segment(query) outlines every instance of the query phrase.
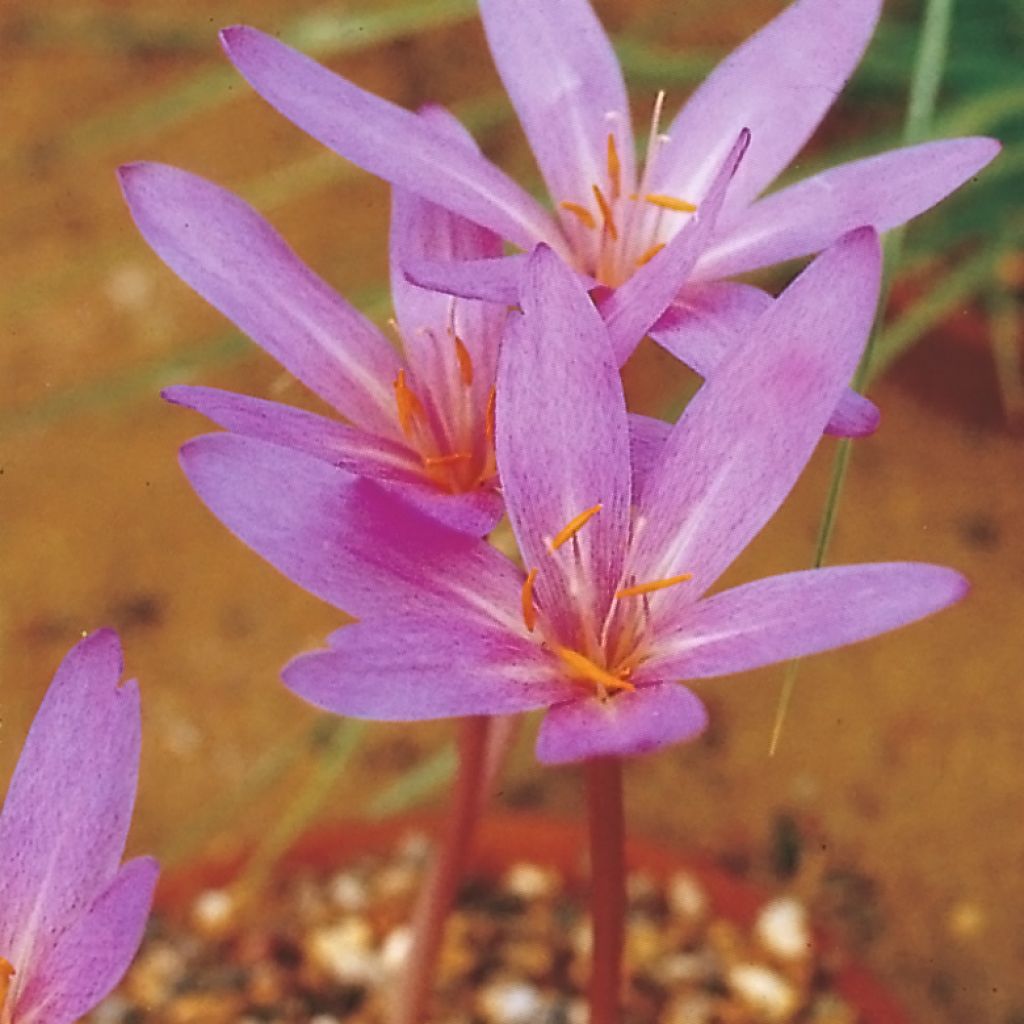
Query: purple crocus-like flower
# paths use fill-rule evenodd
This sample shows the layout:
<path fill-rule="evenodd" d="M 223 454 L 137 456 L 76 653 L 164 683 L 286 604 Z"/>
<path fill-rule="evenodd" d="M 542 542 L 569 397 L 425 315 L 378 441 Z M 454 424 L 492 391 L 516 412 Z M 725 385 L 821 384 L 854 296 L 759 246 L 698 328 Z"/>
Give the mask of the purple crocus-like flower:
<path fill-rule="evenodd" d="M 170 401 L 196 409 L 227 429 L 297 449 L 386 483 L 427 512 L 455 527 L 480 535 L 491 530 L 500 516 L 493 438 L 494 387 L 498 344 L 505 313 L 501 306 L 429 292 L 409 283 L 398 268 L 401 261 L 429 253 L 452 259 L 483 259 L 501 252 L 498 236 L 405 191 L 394 191 L 391 239 L 392 295 L 404 352 L 403 360 L 377 329 L 310 270 L 256 211 L 231 194 L 187 172 L 157 164 L 133 164 L 120 169 L 122 188 L 141 233 L 162 259 L 182 278 L 348 420 L 348 424 L 284 405 L 206 387 L 173 387 L 163 393 Z M 424 113 L 438 133 L 448 133 L 450 146 L 473 154 L 476 148 L 462 129 L 440 110 Z"/>
<path fill-rule="evenodd" d="M 394 721 L 547 708 L 537 752 L 546 763 L 639 753 L 696 735 L 707 721 L 701 701 L 678 681 L 725 675 L 861 640 L 928 615 L 964 596 L 967 583 L 952 569 L 913 563 L 854 565 L 777 576 L 708 596 L 707 591 L 777 509 L 806 463 L 859 357 L 875 312 L 881 259 L 874 232 L 865 228 L 846 237 L 814 262 L 755 324 L 720 376 L 704 384 L 677 424 L 630 431 L 619 375 L 605 324 L 586 294 L 556 256 L 541 247 L 525 270 L 521 317 L 513 313 L 499 363 L 497 449 L 506 503 L 525 564 L 522 570 L 482 542 L 429 522 L 370 483 L 258 441 L 221 435 L 197 439 L 183 450 L 183 465 L 200 496 L 232 530 L 300 584 L 361 618 L 330 636 L 330 649 L 300 656 L 284 670 L 291 689 L 321 707 L 349 715 Z"/>
<path fill-rule="evenodd" d="M 365 169 L 484 225 L 527 252 L 543 241 L 580 273 L 607 287 L 668 274 L 679 304 L 670 320 L 651 332 L 655 339 L 704 376 L 715 373 L 724 353 L 764 305 L 763 295 L 723 278 L 819 251 L 853 228 L 867 224 L 886 231 L 927 210 L 991 161 L 999 147 L 992 139 L 968 138 L 931 142 L 848 163 L 759 198 L 802 149 L 860 59 L 880 13 L 880 0 L 798 0 L 718 65 L 662 133 L 661 97 L 654 108 L 644 161 L 634 159 L 635 136 L 621 71 L 606 37 L 587 0 L 481 0 L 480 8 L 490 48 L 548 187 L 555 211 L 549 213 L 482 156 L 455 150 L 414 115 L 367 93 L 269 36 L 247 27 L 230 27 L 221 34 L 227 55 L 269 103 L 309 134 Z M 465 266 L 412 259 L 406 266 L 418 282 L 476 297 L 515 301 L 520 257 Z M 660 257 L 662 248 L 704 211 L 717 174 L 741 130 L 750 131 L 750 150 L 732 181 L 720 213 L 706 219 L 706 236 L 681 276 L 678 264 Z M 831 426 L 834 433 L 869 434 L 878 420 L 872 405 L 852 400 Z M 710 312 L 718 319 L 735 317 L 738 330 L 705 332 L 683 330 L 691 316 L 703 321 Z M 612 339 L 621 361 L 644 333 L 632 330 Z M 700 287 L 679 290 L 685 279 Z"/>
<path fill-rule="evenodd" d="M 112 630 L 100 630 L 79 643 L 63 661 L 32 725 L 0 813 L 0 1023 L 5 1024 L 72 1024 L 94 1007 L 122 977 L 139 945 L 155 885 L 158 865 L 147 857 L 120 864 L 135 796 L 140 744 L 139 694 L 134 681 L 119 686 L 122 670 L 120 643 Z"/>

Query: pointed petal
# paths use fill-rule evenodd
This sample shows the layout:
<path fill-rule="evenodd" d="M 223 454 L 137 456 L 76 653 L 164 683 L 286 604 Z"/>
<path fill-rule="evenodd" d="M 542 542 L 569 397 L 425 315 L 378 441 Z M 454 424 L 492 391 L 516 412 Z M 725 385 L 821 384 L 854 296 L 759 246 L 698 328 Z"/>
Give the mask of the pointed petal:
<path fill-rule="evenodd" d="M 150 858 L 139 858 L 124 865 L 105 892 L 60 935 L 42 958 L 33 965 L 31 980 L 19 996 L 15 1009 L 15 1019 L 21 1024 L 73 1024 L 102 1000 L 122 978 L 138 950 L 148 916 L 158 873 L 158 864 Z"/>
<path fill-rule="evenodd" d="M 920 563 L 882 563 L 823 568 L 772 577 L 723 592 L 693 605 L 674 633 L 661 638 L 643 667 L 643 678 L 701 678 L 731 674 L 828 650 L 866 639 L 919 620 L 964 598 L 970 586 L 960 574 L 948 568 Z"/>
<path fill-rule="evenodd" d="M 522 316 L 511 316 L 500 356 L 496 433 L 497 458 L 508 512 L 526 568 L 538 567 L 537 589 L 539 603 L 554 615 L 571 604 L 586 603 L 601 621 L 621 573 L 628 528 L 630 501 L 629 437 L 622 387 L 601 316 L 555 253 L 541 247 L 532 256 L 523 279 Z M 603 506 L 571 542 L 554 551 L 551 542 L 571 520 L 596 505 Z M 579 585 L 592 588 L 588 596 L 568 597 Z"/>
<path fill-rule="evenodd" d="M 861 57 L 878 18 L 882 0 L 797 0 L 718 65 L 684 106 L 669 129 L 670 141 L 658 154 L 657 191 L 685 196 L 700 195 L 740 128 L 748 128 L 752 134 L 751 151 L 729 193 L 727 210 L 741 210 L 777 177 L 802 148 L 836 98 Z"/>
<path fill-rule="evenodd" d="M 625 86 L 616 56 L 589 3 L 579 0 L 481 0 L 480 11 L 491 52 L 555 203 L 589 197 L 592 184 L 605 188 L 609 178 L 607 138 L 613 132 L 622 166 L 622 190 L 631 189 L 634 178 L 632 129 Z"/>
<path fill-rule="evenodd" d="M 402 267 L 408 280 L 414 285 L 450 295 L 511 305 L 518 305 L 521 280 L 528 258 L 524 253 L 498 258 L 456 262 L 440 261 L 430 258 L 408 258 L 403 261 Z"/>
<path fill-rule="evenodd" d="M 235 26 L 221 31 L 222 44 L 229 58 L 264 100 L 308 134 L 353 163 L 395 185 L 406 188 L 496 232 L 523 249 L 530 249 L 539 239 L 561 246 L 557 226 L 535 201 L 485 158 L 467 153 L 464 147 L 454 146 L 420 117 L 362 90 L 274 38 L 249 27 Z"/>
<path fill-rule="evenodd" d="M 639 496 L 632 570 L 640 580 L 667 578 L 685 572 L 693 573 L 692 580 L 650 596 L 653 614 L 669 618 L 709 587 L 776 511 L 802 471 L 857 364 L 872 324 L 880 284 L 881 256 L 876 233 L 865 228 L 851 234 L 812 263 L 757 322 L 747 338 L 694 397 L 667 440 L 662 461 L 648 477 L 648 485 Z"/>
<path fill-rule="evenodd" d="M 135 796 L 140 742 L 139 690 L 133 682 L 120 686 L 123 665 L 119 640 L 113 630 L 99 630 L 75 646 L 62 662 L 35 718 L 9 786 L 0 821 L 0 949 L 20 972 L 43 955 L 75 916 L 85 910 L 114 877 L 122 854 Z M 30 981 L 24 972 L 18 987 Z"/>
<path fill-rule="evenodd" d="M 935 205 L 975 175 L 999 153 L 997 141 L 985 138 L 963 138 L 931 142 L 896 150 L 835 167 L 775 193 L 730 218 L 728 226 L 720 219 L 718 236 L 699 263 L 694 275 L 704 279 L 738 274 L 822 250 L 847 231 L 866 224 L 882 233 L 902 224 Z"/>
<path fill-rule="evenodd" d="M 455 610 L 440 606 L 432 614 L 413 617 L 402 615 L 349 625 L 331 636 L 331 650 L 305 654 L 292 661 L 283 671 L 283 678 L 293 692 L 321 708 L 342 715 L 386 721 L 406 721 L 483 714 L 507 714 L 541 708 L 565 696 L 568 686 L 539 642 L 528 635 L 521 621 L 516 631 L 461 618 Z"/>
<path fill-rule="evenodd" d="M 630 278 L 601 304 L 601 310 L 606 322 L 619 365 L 623 364 L 647 332 L 680 293 L 703 251 L 713 236 L 716 222 L 729 188 L 750 142 L 750 134 L 745 130 L 740 133 L 718 169 L 697 211 L 654 258 L 634 272 Z"/>
<path fill-rule="evenodd" d="M 628 420 L 630 443 L 630 458 L 632 470 L 632 493 L 640 493 L 650 472 L 657 464 L 662 454 L 662 448 L 671 431 L 671 424 L 658 419 L 629 413 Z"/>
<path fill-rule="evenodd" d="M 422 481 L 422 462 L 410 450 L 390 440 L 305 410 L 270 401 L 208 387 L 182 385 L 165 388 L 161 396 L 171 403 L 200 413 L 229 431 L 307 453 L 354 474 L 381 480 Z"/>
<path fill-rule="evenodd" d="M 659 320 L 649 333 L 656 342 L 707 379 L 713 376 L 733 348 L 742 343 L 757 320 L 772 305 L 772 297 L 752 286 L 731 282 L 711 282 L 688 286 L 681 297 Z M 843 437 L 865 437 L 877 430 L 881 413 L 870 400 L 848 389 L 841 398 L 826 428 L 827 435 Z"/>
<path fill-rule="evenodd" d="M 584 697 L 552 707 L 543 719 L 538 736 L 536 749 L 538 760 L 547 764 L 575 762 L 603 756 L 627 757 L 651 752 L 698 736 L 707 726 L 707 712 L 700 700 L 690 690 L 674 683 L 647 686 L 602 702 L 595 697 Z"/>
<path fill-rule="evenodd" d="M 397 433 L 391 384 L 400 365 L 393 350 L 377 329 L 302 263 L 277 232 L 248 204 L 204 179 L 168 166 L 142 163 L 123 166 L 119 172 L 124 194 L 140 232 L 157 254 L 180 277 L 304 383 L 353 422 L 386 436 Z"/>
<path fill-rule="evenodd" d="M 483 541 L 446 528 L 368 480 L 358 478 L 298 452 L 235 435 L 219 434 L 196 438 L 181 449 L 181 464 L 199 496 L 227 527 L 289 578 L 319 597 L 359 617 L 393 615 L 400 609 L 410 613 L 447 604 L 469 617 L 510 623 L 513 630 L 521 620 L 519 601 L 521 575 L 514 565 Z"/>

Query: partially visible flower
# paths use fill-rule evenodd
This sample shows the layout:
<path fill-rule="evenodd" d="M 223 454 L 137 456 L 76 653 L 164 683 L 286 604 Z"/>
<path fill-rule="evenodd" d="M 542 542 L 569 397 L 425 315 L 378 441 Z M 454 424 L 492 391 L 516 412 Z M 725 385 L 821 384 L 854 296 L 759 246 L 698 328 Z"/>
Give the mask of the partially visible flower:
<path fill-rule="evenodd" d="M 850 229 L 868 224 L 883 232 L 923 212 L 970 178 L 996 155 L 999 144 L 985 137 L 944 140 L 896 150 L 836 167 L 769 195 L 758 198 L 801 151 L 860 59 L 880 13 L 880 0 L 798 0 L 726 58 L 695 92 L 662 134 L 661 97 L 656 104 L 642 167 L 634 157 L 634 132 L 622 75 L 611 46 L 587 0 L 480 0 L 489 46 L 545 179 L 555 210 L 550 214 L 482 156 L 457 151 L 412 114 L 367 93 L 271 37 L 241 25 L 221 32 L 226 53 L 261 96 L 302 129 L 361 167 L 486 226 L 525 251 L 544 241 L 577 271 L 612 289 L 639 278 L 668 275 L 684 314 L 690 309 L 684 280 L 703 284 L 822 250 Z M 750 150 L 729 189 L 721 214 L 682 275 L 660 253 L 705 205 L 715 176 L 741 130 L 751 132 Z M 504 261 L 490 261 L 475 272 L 434 260 L 409 262 L 409 270 L 420 283 L 478 297 L 515 301 L 517 276 Z M 718 362 L 699 350 L 700 336 L 666 330 L 651 332 L 670 352 L 704 372 L 715 372 Z M 871 405 L 861 401 L 831 425 L 836 433 L 869 433 L 878 419 Z M 726 317 L 739 301 L 729 283 L 701 294 L 701 307 Z M 613 346 L 622 361 L 641 336 L 631 329 L 619 336 L 612 330 Z"/>
<path fill-rule="evenodd" d="M 138 948 L 149 911 L 158 865 L 148 857 L 121 863 L 136 790 L 140 741 L 139 697 L 135 682 L 119 685 L 123 667 L 119 640 L 111 630 L 100 630 L 77 644 L 63 661 L 34 720 L 9 787 L 0 818 L 0 1023 L 5 1024 L 72 1024 L 94 1007 L 118 983 Z"/>
<path fill-rule="evenodd" d="M 399 268 L 402 261 L 427 254 L 460 260 L 490 258 L 500 253 L 500 241 L 495 235 L 408 192 L 394 190 L 391 240 L 392 296 L 405 359 L 371 323 L 309 270 L 264 219 L 234 195 L 183 171 L 157 164 L 131 164 L 120 169 L 123 191 L 140 231 L 159 256 L 190 285 L 348 420 L 351 425 L 288 406 L 206 387 L 172 387 L 163 392 L 167 400 L 196 409 L 227 429 L 298 449 L 391 486 L 423 510 L 457 528 L 481 535 L 492 529 L 501 514 L 494 457 L 493 402 L 498 345 L 505 307 L 429 292 L 409 283 Z M 424 112 L 438 133 L 448 132 L 450 147 L 474 153 L 472 141 L 440 110 Z"/>
<path fill-rule="evenodd" d="M 498 383 L 497 450 L 506 503 L 527 572 L 482 543 L 429 523 L 366 481 L 354 481 L 324 465 L 248 439 L 213 436 L 189 443 L 182 461 L 199 495 L 231 529 L 293 579 L 361 618 L 330 636 L 330 650 L 300 656 L 284 670 L 291 689 L 324 709 L 359 717 L 405 720 L 550 708 L 540 731 L 538 755 L 548 763 L 643 752 L 694 736 L 707 719 L 700 700 L 677 681 L 724 675 L 841 646 L 914 621 L 958 600 L 967 588 L 961 575 L 943 567 L 911 563 L 852 565 L 773 577 L 706 597 L 706 592 L 775 512 L 802 470 L 857 363 L 873 319 L 880 278 L 880 254 L 875 233 L 865 228 L 846 237 L 814 262 L 754 325 L 743 345 L 729 356 L 727 373 L 705 384 L 667 436 L 631 451 L 630 431 L 620 379 L 604 323 L 587 296 L 556 256 L 542 248 L 532 257 L 525 274 L 521 316 L 512 320 L 502 349 Z"/>

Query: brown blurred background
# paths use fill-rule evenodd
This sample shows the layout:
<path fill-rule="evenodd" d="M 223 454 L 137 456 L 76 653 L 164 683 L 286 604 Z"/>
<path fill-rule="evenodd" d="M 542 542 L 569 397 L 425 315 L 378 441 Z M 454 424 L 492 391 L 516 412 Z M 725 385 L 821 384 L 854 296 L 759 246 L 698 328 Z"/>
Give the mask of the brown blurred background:
<path fill-rule="evenodd" d="M 22 1 L 0 10 L 3 86 L 0 92 L 0 268 L 0 777 L 5 780 L 55 664 L 81 631 L 109 623 L 122 631 L 130 673 L 141 678 L 147 733 L 133 847 L 178 859 L 267 828 L 330 773 L 324 764 L 342 765 L 328 791 L 326 814 L 360 816 L 436 797 L 448 766 L 448 726 L 370 726 L 359 736 L 321 723 L 276 678 L 290 655 L 320 642 L 339 615 L 286 582 L 221 528 L 191 494 L 176 464 L 176 448 L 205 424 L 156 397 L 162 384 L 189 380 L 309 404 L 300 388 L 167 271 L 137 237 L 115 186 L 114 167 L 128 159 L 162 159 L 211 177 L 254 201 L 328 280 L 377 316 L 385 316 L 386 187 L 323 151 L 254 97 L 221 57 L 214 31 L 238 20 L 284 34 L 362 84 L 408 106 L 435 98 L 463 112 L 490 155 L 528 181 L 535 175 L 504 103 L 469 2 L 377 3 L 95 0 L 43 5 Z M 777 668 L 700 686 L 713 711 L 714 727 L 701 741 L 632 764 L 628 771 L 629 811 L 635 830 L 721 856 L 755 878 L 796 882 L 924 1021 L 1024 1022 L 1024 830 L 1021 826 L 1021 737 L 1024 733 L 1024 556 L 1016 540 L 1024 508 L 1020 435 L 1013 432 L 1012 369 L 1020 263 L 1001 259 L 1003 305 L 985 303 L 984 276 L 918 327 L 919 341 L 872 388 L 885 416 L 880 434 L 856 445 L 830 560 L 921 559 L 952 564 L 971 576 L 976 589 L 963 605 L 905 633 L 805 663 L 777 754 L 767 754 L 783 671 Z M 638 109 L 648 110 L 661 76 L 676 103 L 688 92 L 684 80 L 781 8 L 777 0 L 621 0 L 597 5 L 630 59 Z M 837 107 L 808 157 L 808 167 L 830 148 L 880 148 L 898 135 L 908 67 L 893 39 L 913 38 L 917 6 L 893 4 L 884 58 Z M 792 500 L 737 568 L 736 578 L 806 567 L 811 560 L 835 445 L 826 441 Z M 579 815 L 582 801 L 575 772 L 538 769 L 531 754 L 531 722 L 502 783 L 501 804 Z M 639 408 L 664 410 L 685 378 L 649 350 L 630 366 L 629 382 Z M 895 288 L 895 316 L 943 288 L 948 265 L 921 257 L 916 276 Z M 958 260 L 976 252 L 969 232 L 952 243 Z"/>

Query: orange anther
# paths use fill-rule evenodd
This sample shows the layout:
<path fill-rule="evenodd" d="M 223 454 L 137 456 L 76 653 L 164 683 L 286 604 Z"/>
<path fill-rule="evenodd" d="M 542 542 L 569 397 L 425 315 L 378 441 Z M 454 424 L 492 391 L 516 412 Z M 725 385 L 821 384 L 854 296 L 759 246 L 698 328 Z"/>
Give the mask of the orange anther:
<path fill-rule="evenodd" d="M 473 381 L 473 363 L 469 352 L 461 338 L 455 334 L 454 339 L 456 353 L 459 366 L 460 374 L 463 384 L 467 387 L 471 386 Z"/>
<path fill-rule="evenodd" d="M 609 132 L 607 138 L 607 165 L 612 197 L 616 200 L 621 194 L 621 165 L 614 133 Z"/>
<path fill-rule="evenodd" d="M 521 593 L 522 613 L 524 622 L 528 631 L 533 633 L 536 623 L 536 612 L 534 601 L 533 589 L 538 572 L 538 568 L 531 568 L 523 584 Z"/>
<path fill-rule="evenodd" d="M 666 247 L 666 243 L 658 243 L 646 250 L 636 262 L 638 267 L 643 266 L 650 262 L 654 257 Z"/>
<path fill-rule="evenodd" d="M 551 542 L 551 551 L 556 551 L 569 540 L 592 518 L 602 509 L 603 505 L 599 503 L 578 514 L 557 533 Z"/>
<path fill-rule="evenodd" d="M 593 230 L 597 228 L 597 223 L 591 211 L 581 204 L 569 201 L 562 201 L 559 205 L 561 209 L 573 214 L 588 228 Z"/>
<path fill-rule="evenodd" d="M 592 185 L 592 190 L 602 214 L 604 225 L 612 239 L 618 241 L 618 232 L 611 206 L 598 185 Z"/>
<path fill-rule="evenodd" d="M 398 417 L 401 430 L 406 437 L 410 437 L 415 417 L 423 415 L 423 408 L 419 399 L 407 384 L 404 369 L 400 369 L 394 383 L 394 387 Z"/>
<path fill-rule="evenodd" d="M 3 1012 L 4 1007 L 11 983 L 11 979 L 16 973 L 12 964 L 4 958 L 0 956 L 0 1015 L 7 1019 Z"/>
<path fill-rule="evenodd" d="M 611 673 L 597 665 L 584 655 L 570 648 L 554 645 L 552 649 L 573 673 L 573 677 L 591 683 L 602 694 L 607 691 L 635 691 L 636 687 L 626 679 Z"/>
<path fill-rule="evenodd" d="M 472 459 L 471 453 L 461 452 L 455 452 L 440 456 L 423 457 L 423 464 L 428 467 L 445 466 Z"/>
<path fill-rule="evenodd" d="M 653 193 L 649 193 L 644 196 L 645 201 L 656 206 L 678 212 L 693 213 L 698 209 L 697 205 L 685 200 L 663 194 Z"/>
<path fill-rule="evenodd" d="M 496 387 L 491 386 L 489 393 L 485 416 L 485 436 L 489 445 L 493 447 L 495 436 Z"/>
<path fill-rule="evenodd" d="M 614 596 L 618 599 L 646 594 L 667 588 L 689 580 L 693 578 L 693 573 L 685 573 L 679 575 L 659 580 L 628 586 L 617 591 Z"/>

